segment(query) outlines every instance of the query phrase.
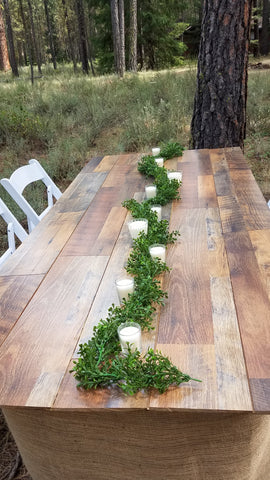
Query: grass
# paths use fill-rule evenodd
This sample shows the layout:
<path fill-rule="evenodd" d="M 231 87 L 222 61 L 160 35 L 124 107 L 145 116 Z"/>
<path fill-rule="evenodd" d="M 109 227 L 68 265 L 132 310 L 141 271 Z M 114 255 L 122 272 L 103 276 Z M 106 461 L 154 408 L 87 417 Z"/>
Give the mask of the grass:
<path fill-rule="evenodd" d="M 96 78 L 88 77 L 80 73 L 74 75 L 70 66 L 62 66 L 56 73 L 50 68 L 44 69 L 44 76 L 36 80 L 33 87 L 29 79 L 29 72 L 22 70 L 19 79 L 13 79 L 10 74 L 0 73 L 0 91 L 1 101 L 0 124 L 0 177 L 9 176 L 17 168 L 32 158 L 38 159 L 63 191 L 88 160 L 95 155 L 112 154 L 127 151 L 147 151 L 152 145 L 171 140 L 176 140 L 188 147 L 190 139 L 189 127 L 191 119 L 196 82 L 196 72 L 193 66 L 182 71 L 178 69 L 168 71 L 143 73 L 136 75 L 127 74 L 123 80 L 111 75 Z M 249 91 L 247 111 L 247 137 L 245 145 L 245 151 L 255 176 L 266 198 L 270 197 L 270 86 L 268 71 L 254 71 L 249 76 Z M 25 222 L 22 212 L 15 206 L 1 187 L 0 195 L 21 222 Z M 35 200 L 41 195 L 34 195 L 34 208 L 38 207 Z M 2 238 L 5 230 L 2 225 L 0 232 Z"/>

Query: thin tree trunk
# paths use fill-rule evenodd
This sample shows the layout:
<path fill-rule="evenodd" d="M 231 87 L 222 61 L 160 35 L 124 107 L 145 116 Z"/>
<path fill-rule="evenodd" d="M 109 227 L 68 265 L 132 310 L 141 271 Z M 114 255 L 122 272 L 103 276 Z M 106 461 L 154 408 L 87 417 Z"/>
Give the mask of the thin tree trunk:
<path fill-rule="evenodd" d="M 82 65 L 82 69 L 84 73 L 89 74 L 88 54 L 87 47 L 86 31 L 85 24 L 85 18 L 84 13 L 83 0 L 76 0 L 76 9 L 78 24 L 79 37 L 80 47 L 80 53 Z"/>
<path fill-rule="evenodd" d="M 253 6 L 254 24 L 254 40 L 255 42 L 253 48 L 253 54 L 255 58 L 259 57 L 259 29 L 258 12 L 257 7 L 258 9 L 258 0 L 253 0 Z"/>
<path fill-rule="evenodd" d="M 7 71 L 11 68 L 9 60 L 7 43 L 5 29 L 4 21 L 3 16 L 3 12 L 1 2 L 0 5 L 0 70 Z"/>
<path fill-rule="evenodd" d="M 118 74 L 120 74 L 120 36 L 119 17 L 118 4 L 118 0 L 110 0 L 111 10 L 112 32 L 113 39 L 114 57 L 115 69 Z"/>
<path fill-rule="evenodd" d="M 119 72 L 121 77 L 125 76 L 124 75 L 125 69 L 125 28 L 124 7 L 124 0 L 119 0 L 118 3 L 119 21 L 120 41 L 120 72 Z"/>
<path fill-rule="evenodd" d="M 132 72 L 137 72 L 137 31 L 138 33 L 137 24 L 137 0 L 130 0 L 130 18 L 129 39 L 129 67 Z"/>
<path fill-rule="evenodd" d="M 43 0 L 44 2 L 45 15 L 46 17 L 48 32 L 49 41 L 51 54 L 53 66 L 56 71 L 57 68 L 56 62 L 55 49 L 53 39 L 53 35 L 52 28 L 49 11 L 48 6 L 48 0 Z"/>
<path fill-rule="evenodd" d="M 270 0 L 263 0 L 263 6 L 262 25 L 262 29 L 260 46 L 260 50 L 262 55 L 266 55 L 269 53 L 270 49 L 270 24 L 269 20 L 270 14 Z"/>
<path fill-rule="evenodd" d="M 15 52 L 12 27 L 8 0 L 3 0 L 4 9 L 6 21 L 7 33 L 7 37 L 9 49 L 9 59 L 12 70 L 13 75 L 15 76 L 19 76 Z"/>
<path fill-rule="evenodd" d="M 33 86 L 34 80 L 33 60 L 33 46 L 28 28 L 27 27 L 22 1 L 23 0 L 19 0 L 19 8 L 22 21 L 24 30 L 26 48 L 28 49 L 28 53 L 30 66 L 30 72 L 31 82 Z"/>
<path fill-rule="evenodd" d="M 246 125 L 247 73 L 251 12 L 251 0 L 205 0 L 204 7 L 200 48 L 198 62 L 197 84 L 191 128 L 194 148 L 215 148 L 233 146 L 243 147 Z"/>
<path fill-rule="evenodd" d="M 78 71 L 77 70 L 77 65 L 75 53 L 72 38 L 72 33 L 71 35 L 72 30 L 69 18 L 66 4 L 65 0 L 62 0 L 62 3 L 64 11 L 65 22 L 67 30 L 68 40 L 69 48 L 73 64 L 74 72 Z"/>
<path fill-rule="evenodd" d="M 32 36 L 33 50 L 34 48 L 37 63 L 38 69 L 39 74 L 42 75 L 41 65 L 39 49 L 38 49 L 36 37 L 35 28 L 33 17 L 33 12 L 32 7 L 31 0 L 27 0 L 29 11 L 29 15 L 31 27 Z"/>

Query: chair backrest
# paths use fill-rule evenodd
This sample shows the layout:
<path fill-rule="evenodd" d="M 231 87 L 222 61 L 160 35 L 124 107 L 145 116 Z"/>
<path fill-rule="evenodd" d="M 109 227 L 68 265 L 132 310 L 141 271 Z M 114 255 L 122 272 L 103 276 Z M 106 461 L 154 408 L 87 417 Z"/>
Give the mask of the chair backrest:
<path fill-rule="evenodd" d="M 268 206 L 270 209 L 270 199 L 268 202 Z"/>
<path fill-rule="evenodd" d="M 23 166 L 14 171 L 9 179 L 5 178 L 0 181 L 3 186 L 27 216 L 29 234 L 33 229 L 53 206 L 53 197 L 58 200 L 62 194 L 61 192 L 37 160 L 31 159 L 28 165 Z M 24 197 L 22 193 L 26 186 L 38 180 L 43 181 L 47 188 L 48 207 L 39 215 L 38 215 L 29 203 Z"/>
<path fill-rule="evenodd" d="M 5 261 L 15 250 L 15 234 L 21 242 L 28 236 L 26 232 L 20 224 L 12 213 L 0 198 L 0 215 L 7 224 L 8 244 L 8 248 L 4 254 L 0 258 L 0 265 L 2 265 Z"/>

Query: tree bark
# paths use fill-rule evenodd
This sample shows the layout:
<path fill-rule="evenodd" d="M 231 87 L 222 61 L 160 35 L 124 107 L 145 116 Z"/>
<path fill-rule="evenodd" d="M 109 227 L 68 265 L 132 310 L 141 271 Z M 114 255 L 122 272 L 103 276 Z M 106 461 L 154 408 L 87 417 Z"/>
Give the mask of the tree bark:
<path fill-rule="evenodd" d="M 80 45 L 80 53 L 82 65 L 82 69 L 84 73 L 89 74 L 88 54 L 87 47 L 87 40 L 86 35 L 85 20 L 83 2 L 83 0 L 76 0 L 76 10 L 78 22 L 79 39 Z"/>
<path fill-rule="evenodd" d="M 9 60 L 7 43 L 5 29 L 4 21 L 3 16 L 3 12 L 1 2 L 0 3 L 0 70 L 2 70 L 6 72 L 11 68 Z"/>
<path fill-rule="evenodd" d="M 27 27 L 22 1 L 23 0 L 19 0 L 19 9 L 23 25 L 25 38 L 25 44 L 28 51 L 29 60 L 30 66 L 30 72 L 31 82 L 33 86 L 34 80 L 33 59 L 33 48 L 31 40 L 29 31 Z"/>
<path fill-rule="evenodd" d="M 130 18 L 129 39 L 129 67 L 130 71 L 135 72 L 137 72 L 137 34 L 138 30 L 137 25 L 137 0 L 130 0 L 129 6 L 130 5 L 129 11 L 130 9 Z"/>
<path fill-rule="evenodd" d="M 270 50 L 270 24 L 269 20 L 270 14 L 270 0 L 263 0 L 263 4 L 262 25 L 262 29 L 260 47 L 260 51 L 262 55 L 268 55 L 268 54 Z"/>
<path fill-rule="evenodd" d="M 124 19 L 124 4 L 123 0 L 110 0 L 111 10 L 112 31 L 113 39 L 114 55 L 115 69 L 118 74 L 123 77 L 125 69 L 125 43 L 124 38 L 125 34 Z"/>
<path fill-rule="evenodd" d="M 13 32 L 9 8 L 9 4 L 8 0 L 3 0 L 4 9 L 6 22 L 7 32 L 7 37 L 9 49 L 9 59 L 12 70 L 13 75 L 18 77 L 19 75 L 16 58 L 15 53 L 13 34 Z"/>
<path fill-rule="evenodd" d="M 48 0 L 43 0 L 44 4 L 45 13 L 48 31 L 48 35 L 52 60 L 53 66 L 56 71 L 57 68 L 56 62 L 55 49 L 53 39 L 53 35 L 51 22 L 49 10 L 48 5 Z"/>
<path fill-rule="evenodd" d="M 77 65 L 75 53 L 72 38 L 72 33 L 71 23 L 69 19 L 67 7 L 66 2 L 65 0 L 62 0 L 62 4 L 64 12 L 65 23 L 67 31 L 68 40 L 69 48 L 73 64 L 74 73 L 75 72 L 77 71 Z"/>
<path fill-rule="evenodd" d="M 254 26 L 254 41 L 257 43 L 254 43 L 253 50 L 253 54 L 255 58 L 260 56 L 259 55 L 260 51 L 259 46 L 259 30 L 258 11 L 258 0 L 253 0 L 253 6 Z"/>
<path fill-rule="evenodd" d="M 246 122 L 247 76 L 249 38 L 250 34 L 251 8 L 251 0 L 205 0 L 204 6 L 200 47 L 198 62 L 197 85 L 191 129 L 194 148 L 218 148 L 232 146 L 243 146 L 245 136 Z"/>
<path fill-rule="evenodd" d="M 42 75 L 41 64 L 40 53 L 38 48 L 36 36 L 35 27 L 33 16 L 33 12 L 32 7 L 31 0 L 27 0 L 28 5 L 30 22 L 32 35 L 33 51 L 34 49 L 35 53 L 38 69 L 39 74 Z"/>

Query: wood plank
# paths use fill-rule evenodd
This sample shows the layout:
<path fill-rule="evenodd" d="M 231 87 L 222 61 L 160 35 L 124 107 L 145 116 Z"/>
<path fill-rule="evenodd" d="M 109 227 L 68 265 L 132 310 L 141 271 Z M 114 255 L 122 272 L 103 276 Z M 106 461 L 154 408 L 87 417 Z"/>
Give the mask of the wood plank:
<path fill-rule="evenodd" d="M 265 229 L 270 228 L 270 211 L 264 198 L 263 195 L 250 170 L 244 171 L 233 170 L 231 173 L 231 178 L 234 184 L 235 193 L 239 204 L 241 208 L 243 217 L 248 230 Z"/>
<path fill-rule="evenodd" d="M 249 170 L 249 166 L 245 157 L 240 147 L 230 147 L 232 148 L 227 148 L 223 150 L 226 160 L 231 171 L 235 169 L 240 170 Z"/>
<path fill-rule="evenodd" d="M 1 345 L 13 327 L 44 277 L 43 275 L 33 275 L 31 276 L 22 276 L 0 277 L 0 295 L 1 299 L 0 308 L 0 345 Z"/>
<path fill-rule="evenodd" d="M 246 370 L 236 312 L 234 302 L 232 289 L 229 277 L 217 278 L 212 277 L 211 280 L 211 292 L 213 316 L 214 338 L 216 361 L 218 409 L 223 410 L 252 411 L 252 407 Z"/>
<path fill-rule="evenodd" d="M 165 278 L 165 288 L 169 293 L 169 297 L 161 314 L 160 328 L 158 334 L 158 343 L 164 344 L 175 343 L 213 344 L 212 311 L 211 307 L 210 280 L 208 272 L 207 255 L 208 251 L 207 246 L 206 213 L 204 209 L 183 209 L 177 203 L 172 206 L 172 217 L 170 226 L 172 230 L 179 229 L 181 233 L 180 239 L 173 245 L 168 248 L 167 261 L 172 270 Z"/>
<path fill-rule="evenodd" d="M 109 156 L 104 156 L 97 166 L 94 170 L 94 172 L 109 172 L 115 164 L 119 159 L 120 155 L 111 155 Z"/>
<path fill-rule="evenodd" d="M 199 206 L 207 208 L 216 208 L 218 205 L 217 201 L 216 194 L 214 179 L 212 175 L 199 175 L 198 178 L 198 190 Z"/>
<path fill-rule="evenodd" d="M 208 272 L 210 277 L 216 277 L 229 276 L 229 271 L 226 252 L 224 239 L 222 233 L 222 228 L 221 221 L 218 208 L 208 208 L 206 211 L 206 220 L 207 242 L 208 255 L 207 264 Z"/>
<path fill-rule="evenodd" d="M 262 275 L 262 279 L 265 283 L 267 293 L 268 291 L 268 296 L 270 299 L 270 247 L 269 249 L 270 241 L 270 229 L 266 230 L 262 230 L 250 231 L 249 234 L 250 239 L 255 252 L 256 258 Z"/>
<path fill-rule="evenodd" d="M 270 313 L 270 303 L 266 286 L 262 279 L 260 271 L 248 233 L 244 232 L 238 232 L 231 234 L 225 235 L 225 241 L 228 254 L 228 261 L 231 274 L 231 279 L 238 318 L 248 373 L 250 378 L 269 378 L 270 366 L 270 331 L 269 327 Z"/>
<path fill-rule="evenodd" d="M 90 251 L 90 255 L 110 255 L 116 242 L 118 237 L 124 221 L 126 217 L 126 209 L 120 206 L 121 207 L 112 207 L 103 226 L 99 234 Z"/>
<path fill-rule="evenodd" d="M 2 405 L 48 407 L 53 405 L 60 383 L 72 356 L 73 352 L 107 263 L 108 257 L 61 257 L 53 266 L 30 303 L 25 310 L 6 341 L 0 349 L 0 374 L 1 378 L 0 395 Z"/>
<path fill-rule="evenodd" d="M 185 409 L 200 411 L 214 410 L 218 409 L 217 400 L 217 386 L 216 373 L 215 350 L 214 345 L 206 345 L 168 344 L 163 344 L 157 343 L 157 349 L 164 355 L 169 357 L 174 365 L 175 365 L 184 373 L 186 373 L 195 378 L 202 380 L 202 382 L 196 382 L 192 381 L 182 384 L 178 387 L 171 386 L 168 391 L 161 395 L 156 392 L 151 392 L 150 403 L 150 408 Z"/>
<path fill-rule="evenodd" d="M 254 411 L 259 413 L 260 412 L 266 413 L 270 414 L 270 379 L 250 378 L 250 385 L 254 407 Z"/>
<path fill-rule="evenodd" d="M 92 173 L 98 166 L 103 158 L 103 156 L 95 156 L 97 157 L 92 157 L 86 164 L 83 168 L 80 173 L 82 174 L 87 173 Z"/>
<path fill-rule="evenodd" d="M 1 276 L 18 275 L 37 275 L 46 274 L 57 257 L 59 255 L 65 244 L 81 219 L 82 212 L 61 213 L 49 212 L 47 216 L 40 222 L 14 253 L 1 269 Z"/>
<path fill-rule="evenodd" d="M 218 202 L 220 211 L 220 215 L 222 223 L 222 229 L 224 234 L 235 232 L 246 231 L 246 225 L 242 210 L 239 204 L 237 199 L 234 194 L 230 194 L 225 196 L 218 196 Z"/>
<path fill-rule="evenodd" d="M 54 207 L 56 212 L 73 212 L 80 211 L 84 212 L 88 207 L 106 178 L 107 174 L 106 172 L 98 173 L 79 174 L 56 203 Z"/>

